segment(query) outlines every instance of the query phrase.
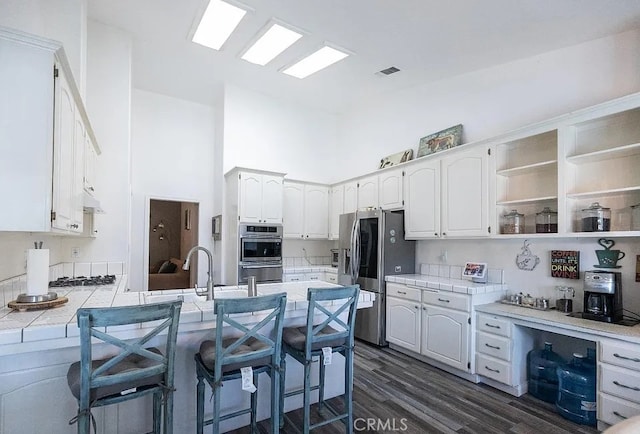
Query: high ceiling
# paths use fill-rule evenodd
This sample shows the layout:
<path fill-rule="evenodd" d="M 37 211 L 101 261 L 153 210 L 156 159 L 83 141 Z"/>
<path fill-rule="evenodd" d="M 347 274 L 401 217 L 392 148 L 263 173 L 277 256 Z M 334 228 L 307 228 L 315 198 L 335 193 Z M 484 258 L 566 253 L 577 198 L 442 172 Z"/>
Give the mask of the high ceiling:
<path fill-rule="evenodd" d="M 89 18 L 131 32 L 133 44 L 133 77 L 134 87 L 207 104 L 214 104 L 225 82 L 321 109 L 338 113 L 378 95 L 546 52 L 640 27 L 640 0 L 241 0 L 252 9 L 245 17 L 220 52 L 190 42 L 190 37 L 208 0 L 89 0 Z M 239 56 L 253 38 L 273 17 L 305 31 L 306 35 L 264 68 L 241 60 Z M 282 74 L 279 70 L 319 47 L 325 40 L 354 53 L 350 57 L 303 80 Z M 388 76 L 381 76 L 375 72 L 392 66 L 399 68 L 401 72 Z"/>

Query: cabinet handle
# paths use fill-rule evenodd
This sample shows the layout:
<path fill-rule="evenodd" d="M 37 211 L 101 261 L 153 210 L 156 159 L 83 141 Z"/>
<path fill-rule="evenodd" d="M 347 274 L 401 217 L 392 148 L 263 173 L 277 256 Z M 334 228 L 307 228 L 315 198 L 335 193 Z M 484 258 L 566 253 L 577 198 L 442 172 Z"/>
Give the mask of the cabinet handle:
<path fill-rule="evenodd" d="M 407 293 L 404 291 L 399 291 L 398 289 L 397 293 L 400 294 L 406 295 Z"/>
<path fill-rule="evenodd" d="M 490 371 L 492 372 L 499 373 L 500 373 L 500 370 L 498 369 L 493 369 L 485 365 L 485 368 Z"/>
<path fill-rule="evenodd" d="M 632 386 L 628 386 L 620 383 L 616 380 L 614 380 L 613 383 L 614 384 L 617 386 L 624 388 L 629 389 L 636 391 L 640 391 L 640 388 Z"/>
<path fill-rule="evenodd" d="M 624 356 L 619 355 L 618 353 L 613 353 L 614 357 L 625 360 L 627 360 L 635 362 L 640 362 L 640 359 L 636 358 L 632 358 Z"/>
<path fill-rule="evenodd" d="M 623 419 L 627 419 L 629 417 L 624 416 L 616 411 L 611 412 L 618 417 Z"/>
<path fill-rule="evenodd" d="M 498 346 L 494 346 L 487 343 L 485 343 L 485 346 L 493 349 L 500 350 L 500 347 Z"/>
<path fill-rule="evenodd" d="M 439 233 L 434 233 L 434 237 L 435 235 L 437 238 L 438 234 Z"/>
<path fill-rule="evenodd" d="M 494 325 L 487 323 L 485 323 L 486 326 L 492 328 L 500 329 L 502 327 Z"/>
<path fill-rule="evenodd" d="M 444 236 L 446 236 L 446 233 L 444 232 L 441 234 Z"/>
<path fill-rule="evenodd" d="M 89 190 L 93 192 L 94 190 L 95 192 L 94 187 L 91 186 L 90 185 Z"/>
<path fill-rule="evenodd" d="M 419 307 L 420 306 L 415 305 L 415 307 L 414 305 L 415 309 L 417 309 L 418 311 Z"/>
<path fill-rule="evenodd" d="M 422 307 L 422 308 L 425 312 L 427 309 L 426 307 Z"/>
<path fill-rule="evenodd" d="M 450 301 L 450 300 L 439 298 L 438 297 L 438 301 L 443 302 L 449 303 Z"/>

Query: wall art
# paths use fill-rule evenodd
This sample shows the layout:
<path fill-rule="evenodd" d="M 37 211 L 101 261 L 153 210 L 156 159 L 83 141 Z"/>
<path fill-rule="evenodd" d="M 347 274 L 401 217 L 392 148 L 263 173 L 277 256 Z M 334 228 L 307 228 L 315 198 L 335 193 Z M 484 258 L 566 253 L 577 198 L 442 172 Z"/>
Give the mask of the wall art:
<path fill-rule="evenodd" d="M 552 250 L 550 264 L 551 277 L 571 279 L 579 279 L 579 263 L 580 251 Z"/>
<path fill-rule="evenodd" d="M 417 158 L 437 152 L 455 147 L 461 144 L 462 132 L 462 124 L 457 125 L 438 132 L 424 137 L 420 139 Z"/>
<path fill-rule="evenodd" d="M 602 238 L 598 240 L 598 244 L 604 248 L 604 250 L 597 250 L 595 251 L 599 264 L 593 266 L 599 268 L 621 268 L 621 266 L 616 265 L 618 261 L 625 257 L 625 253 L 619 250 L 613 250 L 612 248 L 615 244 L 614 240 Z"/>
<path fill-rule="evenodd" d="M 408 150 L 391 155 L 384 158 L 380 160 L 380 163 L 378 169 L 383 169 L 381 168 L 390 167 L 402 163 L 412 160 L 413 156 L 413 149 L 408 149 Z"/>
<path fill-rule="evenodd" d="M 516 265 L 520 270 L 531 271 L 539 264 L 540 258 L 532 253 L 529 248 L 530 243 L 525 239 L 523 246 L 521 250 L 521 253 L 516 256 Z"/>

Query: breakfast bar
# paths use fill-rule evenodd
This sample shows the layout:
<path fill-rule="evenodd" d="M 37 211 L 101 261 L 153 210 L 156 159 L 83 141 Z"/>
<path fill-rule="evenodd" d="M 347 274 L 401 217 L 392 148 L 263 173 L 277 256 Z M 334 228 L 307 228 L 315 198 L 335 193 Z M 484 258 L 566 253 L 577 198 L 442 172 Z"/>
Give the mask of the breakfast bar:
<path fill-rule="evenodd" d="M 118 276 L 114 285 L 58 288 L 58 295 L 68 297 L 68 303 L 54 309 L 19 312 L 3 307 L 0 311 L 0 432 L 42 432 L 44 426 L 49 433 L 75 433 L 76 427 L 67 423 L 77 413 L 77 402 L 68 389 L 66 375 L 70 364 L 79 359 L 79 338 L 75 315 L 76 310 L 81 307 L 109 307 L 145 304 L 182 299 L 175 374 L 174 432 L 195 432 L 196 386 L 194 356 L 203 340 L 212 338 L 215 325 L 213 302 L 197 296 L 192 289 L 145 292 L 126 291 L 126 276 Z M 143 399 L 121 404 L 93 409 L 100 433 L 143 432 L 151 430 L 150 404 Z M 331 283 L 315 281 L 258 285 L 258 295 L 287 292 L 285 325 L 302 325 L 306 320 L 307 305 L 306 296 L 308 287 L 338 287 Z M 222 389 L 222 412 L 248 406 L 249 394 L 242 391 L 239 380 L 230 382 Z M 332 365 L 328 366 L 325 396 L 329 398 L 342 394 L 342 381 L 331 381 L 343 377 L 344 370 L 342 357 L 337 355 Z M 300 365 L 290 363 L 287 370 L 287 389 L 301 387 L 303 378 Z M 216 287 L 215 296 L 228 298 L 247 297 L 247 286 Z M 121 326 L 116 333 L 121 339 L 133 338 L 143 332 L 140 328 Z M 357 309 L 371 307 L 375 296 L 371 293 L 361 290 Z M 227 421 L 220 428 L 227 430 L 246 425 L 249 421 L 239 418 Z M 270 403 L 259 401 L 258 420 L 268 417 Z M 258 322 L 260 315 L 242 315 L 238 320 L 246 325 Z M 286 402 L 286 411 L 301 407 L 301 399 L 290 398 Z M 97 357 L 109 354 L 109 348 L 102 346 L 95 351 Z M 268 376 L 260 376 L 260 388 L 268 389 Z M 207 401 L 211 392 L 207 389 Z"/>

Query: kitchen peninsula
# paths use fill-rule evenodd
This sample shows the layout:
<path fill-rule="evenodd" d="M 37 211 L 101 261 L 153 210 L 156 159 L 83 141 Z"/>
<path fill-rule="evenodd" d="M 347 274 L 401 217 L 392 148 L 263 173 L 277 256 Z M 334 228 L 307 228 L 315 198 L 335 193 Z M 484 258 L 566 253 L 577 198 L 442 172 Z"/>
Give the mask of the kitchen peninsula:
<path fill-rule="evenodd" d="M 19 312 L 3 307 L 0 311 L 0 432 L 42 432 L 44 425 L 50 433 L 75 433 L 77 427 L 68 425 L 68 421 L 76 414 L 77 404 L 67 387 L 66 373 L 70 364 L 79 359 L 79 340 L 75 312 L 80 307 L 100 307 L 144 304 L 184 297 L 180 320 L 175 376 L 177 387 L 174 412 L 174 432 L 191 432 L 195 430 L 195 389 L 196 379 L 193 355 L 197 352 L 201 341 L 211 337 L 215 323 L 213 312 L 213 301 L 202 301 L 193 295 L 193 289 L 165 291 L 151 293 L 126 291 L 126 276 L 118 276 L 114 285 L 61 288 L 58 293 L 68 298 L 69 302 L 55 309 Z M 135 432 L 148 431 L 150 426 L 150 402 L 136 402 L 93 409 L 100 433 Z M 301 324 L 305 321 L 307 308 L 306 293 L 308 287 L 332 287 L 337 285 L 325 282 L 314 281 L 258 285 L 258 295 L 265 295 L 284 291 L 288 294 L 285 325 Z M 223 411 L 248 404 L 248 394 L 241 392 L 239 380 L 223 387 Z M 258 418 L 268 417 L 268 394 L 260 393 L 268 389 L 268 376 L 260 376 Z M 302 370 L 294 362 L 288 365 L 287 388 L 302 386 Z M 246 295 L 246 287 L 216 287 L 218 297 L 237 297 L 241 291 Z M 336 361 L 327 370 L 327 378 L 341 378 L 344 374 L 342 359 L 338 355 Z M 342 394 L 341 381 L 327 381 L 326 397 Z M 371 307 L 374 295 L 361 290 L 358 308 Z M 121 338 L 133 337 L 137 335 L 136 327 L 123 326 L 118 332 Z M 228 429 L 246 425 L 247 421 L 238 418 L 226 422 L 222 427 Z M 290 398 L 286 403 L 286 411 L 301 406 L 301 399 Z M 241 318 L 248 325 L 258 316 L 246 315 Z M 96 357 L 108 354 L 108 348 L 103 346 L 97 352 Z"/>

